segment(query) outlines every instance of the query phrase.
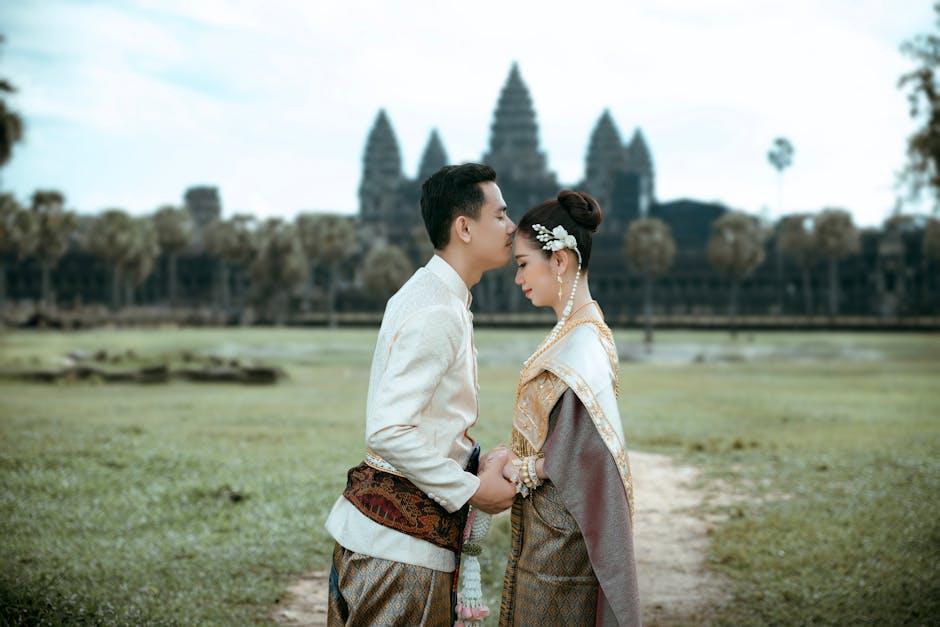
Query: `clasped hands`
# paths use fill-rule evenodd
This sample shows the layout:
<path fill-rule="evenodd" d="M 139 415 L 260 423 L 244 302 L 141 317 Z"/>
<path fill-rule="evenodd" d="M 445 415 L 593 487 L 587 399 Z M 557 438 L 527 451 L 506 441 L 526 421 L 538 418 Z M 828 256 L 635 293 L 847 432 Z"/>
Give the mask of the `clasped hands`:
<path fill-rule="evenodd" d="M 489 514 L 495 514 L 507 509 L 512 505 L 517 493 L 516 483 L 517 471 L 512 462 L 518 458 L 514 453 L 501 444 L 481 457 L 478 474 L 480 485 L 477 491 L 470 500 L 471 505 Z"/>

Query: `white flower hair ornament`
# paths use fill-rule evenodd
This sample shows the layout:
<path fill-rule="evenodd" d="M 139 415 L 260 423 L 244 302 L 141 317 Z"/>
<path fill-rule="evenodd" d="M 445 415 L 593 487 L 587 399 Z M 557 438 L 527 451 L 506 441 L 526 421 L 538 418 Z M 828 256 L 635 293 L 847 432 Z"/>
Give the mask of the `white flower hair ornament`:
<path fill-rule="evenodd" d="M 582 260 L 576 238 L 572 235 L 561 225 L 556 226 L 551 230 L 540 224 L 533 224 L 532 228 L 536 235 L 536 239 L 542 243 L 542 249 L 552 252 L 556 252 L 565 249 L 572 249 L 578 257 L 578 267 L 569 297 L 563 312 L 563 317 L 559 320 L 549 338 L 554 339 L 565 323 L 572 310 L 574 298 L 580 277 Z"/>
<path fill-rule="evenodd" d="M 559 251 L 567 248 L 573 250 L 578 256 L 580 267 L 581 261 L 581 256 L 577 246 L 577 242 L 574 236 L 569 234 L 563 226 L 559 225 L 550 230 L 540 224 L 534 224 L 533 229 L 536 234 L 536 239 L 543 244 L 542 248 L 552 252 Z"/>

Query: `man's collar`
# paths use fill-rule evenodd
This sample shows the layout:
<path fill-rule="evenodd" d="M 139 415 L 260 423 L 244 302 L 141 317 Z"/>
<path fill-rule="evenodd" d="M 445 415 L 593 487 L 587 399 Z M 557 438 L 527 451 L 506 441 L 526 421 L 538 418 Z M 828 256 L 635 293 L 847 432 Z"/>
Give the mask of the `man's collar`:
<path fill-rule="evenodd" d="M 456 270 L 443 258 L 436 254 L 431 257 L 425 267 L 436 276 L 443 281 L 448 288 L 462 302 L 469 308 L 472 301 L 472 296 L 467 286 Z"/>

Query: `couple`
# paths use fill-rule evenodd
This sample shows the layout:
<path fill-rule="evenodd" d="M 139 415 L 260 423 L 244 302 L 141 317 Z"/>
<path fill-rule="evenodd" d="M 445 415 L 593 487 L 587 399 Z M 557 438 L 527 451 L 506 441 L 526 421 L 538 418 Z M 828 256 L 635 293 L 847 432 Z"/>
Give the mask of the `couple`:
<path fill-rule="evenodd" d="M 367 401 L 365 462 L 349 471 L 346 488 L 332 509 L 325 526 L 336 541 L 329 584 L 328 625 L 453 625 L 457 574 L 469 506 L 492 515 L 511 507 L 512 536 L 499 617 L 500 625 L 640 625 L 632 534 L 632 484 L 617 403 L 617 351 L 598 304 L 591 298 L 587 280 L 592 236 L 603 217 L 599 205 L 589 195 L 567 190 L 529 210 L 516 227 L 509 217 L 493 170 L 483 164 L 444 166 L 423 183 L 419 207 L 436 254 L 388 301 L 375 349 Z M 559 322 L 523 365 L 514 406 L 511 451 L 499 446 L 484 457 L 468 432 L 478 417 L 478 387 L 470 291 L 486 271 L 504 266 L 514 254 L 517 264 L 516 283 L 535 307 L 553 307 Z"/>

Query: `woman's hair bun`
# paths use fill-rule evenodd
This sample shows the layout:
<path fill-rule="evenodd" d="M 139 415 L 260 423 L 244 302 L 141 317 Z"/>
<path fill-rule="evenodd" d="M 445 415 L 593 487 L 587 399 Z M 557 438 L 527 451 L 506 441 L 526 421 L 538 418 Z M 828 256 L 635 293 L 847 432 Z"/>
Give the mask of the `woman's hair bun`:
<path fill-rule="evenodd" d="M 558 202 L 578 225 L 594 233 L 602 221 L 603 213 L 597 201 L 590 194 L 569 190 L 562 190 L 557 196 Z"/>

